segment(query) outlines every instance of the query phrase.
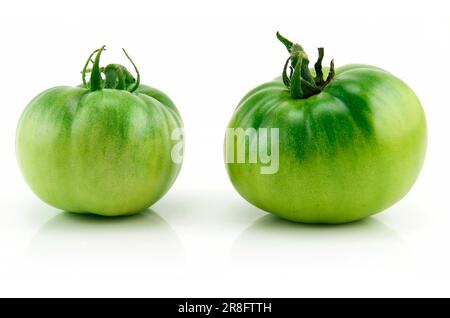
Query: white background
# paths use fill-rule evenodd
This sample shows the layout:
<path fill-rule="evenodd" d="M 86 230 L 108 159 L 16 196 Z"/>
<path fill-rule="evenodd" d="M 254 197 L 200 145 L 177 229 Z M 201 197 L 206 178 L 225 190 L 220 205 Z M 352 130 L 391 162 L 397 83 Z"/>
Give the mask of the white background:
<path fill-rule="evenodd" d="M 448 202 L 450 110 L 450 10 L 443 2 L 393 1 L 226 1 L 222 2 L 206 1 L 98 1 L 4 1 L 0 5 L 0 296 L 263 296 L 450 296 L 450 220 Z M 290 39 L 300 42 L 314 61 L 317 46 L 324 46 L 326 62 L 334 56 L 337 66 L 360 62 L 385 68 L 404 80 L 413 88 L 423 103 L 429 125 L 429 147 L 423 171 L 412 191 L 402 200 L 384 212 L 363 221 L 341 226 L 311 226 L 289 223 L 270 216 L 250 205 L 235 192 L 226 175 L 222 158 L 222 147 L 225 128 L 239 99 L 251 88 L 280 74 L 288 52 L 274 37 L 277 29 Z M 27 187 L 16 164 L 14 142 L 17 121 L 26 104 L 42 90 L 59 85 L 77 85 L 81 80 L 79 72 L 88 54 L 103 44 L 109 45 L 102 62 L 126 62 L 119 48 L 125 47 L 141 70 L 142 82 L 164 90 L 178 105 L 186 126 L 186 157 L 180 176 L 168 194 L 152 207 L 152 211 L 134 217 L 115 219 L 85 217 L 63 213 L 41 202 Z"/>

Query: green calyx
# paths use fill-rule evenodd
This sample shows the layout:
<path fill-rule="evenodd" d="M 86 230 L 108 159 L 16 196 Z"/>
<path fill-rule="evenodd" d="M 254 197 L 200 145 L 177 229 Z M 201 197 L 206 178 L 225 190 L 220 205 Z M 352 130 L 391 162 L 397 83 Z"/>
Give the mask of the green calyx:
<path fill-rule="evenodd" d="M 100 90 L 104 88 L 112 89 L 125 90 L 132 92 L 138 88 L 140 84 L 140 74 L 136 66 L 124 49 L 122 49 L 128 60 L 130 61 L 134 68 L 136 73 L 136 78 L 129 72 L 125 66 L 118 64 L 109 64 L 105 67 L 100 67 L 100 61 L 101 53 L 107 49 L 103 46 L 91 53 L 83 68 L 82 75 L 83 87 L 88 88 L 92 91 Z M 86 73 L 91 73 L 89 82 L 86 81 Z M 87 68 L 91 62 L 92 64 L 92 68 Z M 92 59 L 95 54 L 95 58 L 93 61 Z"/>
<path fill-rule="evenodd" d="M 326 85 L 332 80 L 335 74 L 334 60 L 331 61 L 329 72 L 327 77 L 325 80 L 323 74 L 322 63 L 324 55 L 324 48 L 318 48 L 318 59 L 314 66 L 316 76 L 313 76 L 309 68 L 309 60 L 307 55 L 301 45 L 292 42 L 284 37 L 278 32 L 277 32 L 276 36 L 286 47 L 290 55 L 286 61 L 283 69 L 282 78 L 285 85 L 290 91 L 292 97 L 298 99 L 304 99 L 321 92 Z"/>

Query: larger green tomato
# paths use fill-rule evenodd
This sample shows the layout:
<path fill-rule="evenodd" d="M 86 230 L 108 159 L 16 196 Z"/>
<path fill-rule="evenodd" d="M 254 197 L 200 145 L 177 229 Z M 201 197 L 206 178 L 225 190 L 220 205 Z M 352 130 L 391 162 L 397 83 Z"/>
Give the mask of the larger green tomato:
<path fill-rule="evenodd" d="M 100 56 L 103 48 L 92 53 L 83 71 L 83 85 L 76 87 L 55 87 L 43 92 L 33 99 L 22 114 L 17 130 L 16 141 L 16 151 L 19 164 L 25 178 L 32 190 L 44 201 L 53 206 L 70 212 L 93 213 L 108 216 L 132 214 L 144 210 L 164 195 L 176 178 L 181 166 L 181 156 L 172 159 L 173 153 L 183 140 L 176 140 L 182 134 L 175 131 L 182 128 L 182 120 L 173 102 L 162 91 L 139 84 L 139 72 L 136 80 L 122 65 L 111 64 L 103 68 L 99 67 Z M 97 53 L 91 72 L 89 84 L 84 79 L 88 64 L 94 53 Z"/>
<path fill-rule="evenodd" d="M 366 65 L 349 65 L 334 69 L 334 62 L 329 69 L 322 69 L 323 49 L 319 49 L 319 58 L 313 69 L 309 69 L 307 56 L 300 45 L 291 42 L 278 34 L 279 38 L 291 53 L 281 77 L 257 87 L 247 94 L 238 105 L 229 124 L 231 132 L 225 146 L 228 174 L 235 188 L 248 201 L 258 207 L 288 220 L 311 223 L 343 223 L 357 220 L 386 209 L 400 199 L 410 190 L 419 174 L 425 157 L 427 138 L 426 119 L 421 105 L 415 94 L 404 82 L 382 69 Z M 269 129 L 264 135 L 259 134 L 258 146 L 272 149 L 272 160 L 278 160 L 271 172 L 267 158 L 262 162 L 248 159 L 260 155 L 261 149 L 249 147 L 256 137 L 248 131 L 260 132 L 260 128 Z M 269 138 L 272 129 L 278 129 L 278 150 Z M 248 152 L 239 161 L 237 155 L 243 144 Z M 232 132 L 240 127 L 246 134 Z M 238 138 L 248 138 L 240 142 Z"/>

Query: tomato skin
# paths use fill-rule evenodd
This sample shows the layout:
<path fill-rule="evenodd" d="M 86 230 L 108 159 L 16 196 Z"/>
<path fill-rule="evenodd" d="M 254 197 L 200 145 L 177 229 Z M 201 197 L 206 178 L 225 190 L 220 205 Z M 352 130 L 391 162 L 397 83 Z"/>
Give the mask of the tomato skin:
<path fill-rule="evenodd" d="M 249 202 L 266 211 L 292 221 L 311 223 L 342 223 L 354 221 L 384 210 L 399 200 L 410 190 L 419 174 L 425 157 L 427 138 L 426 120 L 421 104 L 412 90 L 402 81 L 386 71 L 367 65 L 348 65 L 337 69 L 335 77 L 319 94 L 303 99 L 294 99 L 279 78 L 255 88 L 243 98 L 237 107 L 229 124 L 228 128 L 279 128 L 279 170 L 274 174 L 261 174 L 261 168 L 267 164 L 255 163 L 226 163 L 228 174 L 236 190 Z M 225 152 L 237 151 L 236 146 L 225 144 Z"/>
<path fill-rule="evenodd" d="M 166 193 L 176 178 L 182 163 L 175 163 L 171 157 L 171 149 L 178 141 L 171 138 L 172 131 L 183 126 L 181 118 L 173 102 L 163 93 L 151 87 L 140 85 L 138 89 L 132 93 L 125 90 L 109 89 L 102 89 L 94 91 L 81 87 L 55 87 L 43 92 L 33 99 L 24 111 L 18 124 L 16 138 L 16 153 L 21 170 L 31 189 L 44 201 L 53 206 L 67 211 L 81 213 L 93 213 L 108 216 L 133 214 L 146 209 Z"/>

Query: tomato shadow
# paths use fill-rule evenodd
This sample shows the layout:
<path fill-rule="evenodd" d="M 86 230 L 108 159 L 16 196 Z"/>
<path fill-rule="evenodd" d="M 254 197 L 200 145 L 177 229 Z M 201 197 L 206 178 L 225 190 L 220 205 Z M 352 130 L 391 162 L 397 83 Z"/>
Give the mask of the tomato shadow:
<path fill-rule="evenodd" d="M 232 245 L 230 251 L 230 261 L 233 266 L 254 270 L 272 268 L 283 268 L 288 271 L 301 269 L 334 271 L 349 270 L 402 270 L 411 262 L 411 256 L 403 240 L 390 228 L 375 217 L 371 217 L 355 222 L 337 225 L 317 224 L 303 224 L 287 221 L 272 215 L 265 215 L 255 221 L 239 235 Z"/>
<path fill-rule="evenodd" d="M 160 266 L 165 267 L 184 263 L 184 253 L 182 245 L 176 233 L 166 221 L 153 210 L 148 209 L 136 215 L 116 217 L 105 217 L 88 214 L 79 214 L 64 212 L 53 217 L 40 228 L 29 244 L 26 257 L 38 261 L 76 265 L 91 265 L 138 266 Z"/>
<path fill-rule="evenodd" d="M 214 189 L 206 192 L 200 191 L 187 190 L 170 193 L 164 198 L 155 204 L 155 207 L 170 219 L 185 227 L 201 227 L 201 229 L 218 227 L 223 228 L 228 227 L 233 230 L 240 229 L 245 226 L 263 213 L 262 211 L 256 208 L 252 211 L 241 211 L 244 205 L 242 199 L 235 191 L 226 192 L 220 191 Z"/>

